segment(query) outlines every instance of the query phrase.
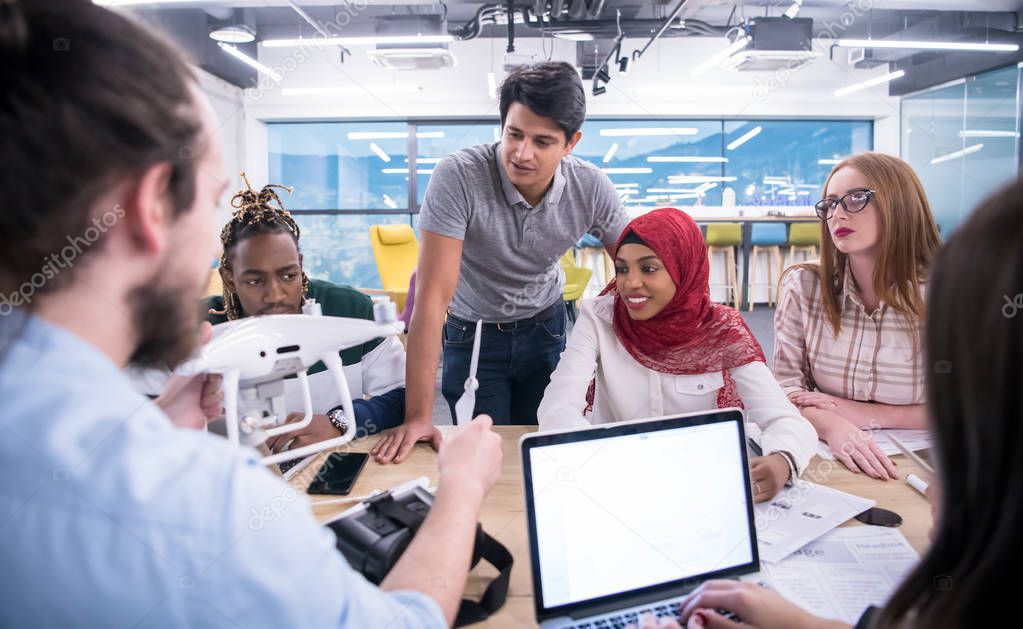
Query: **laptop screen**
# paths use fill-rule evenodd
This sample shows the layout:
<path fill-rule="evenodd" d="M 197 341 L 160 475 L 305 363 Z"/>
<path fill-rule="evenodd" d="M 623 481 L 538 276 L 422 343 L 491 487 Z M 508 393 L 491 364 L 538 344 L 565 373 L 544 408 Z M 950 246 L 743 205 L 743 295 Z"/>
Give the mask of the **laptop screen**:
<path fill-rule="evenodd" d="M 691 417 L 649 421 L 550 436 L 545 444 L 545 434 L 524 442 L 523 452 L 536 592 L 546 610 L 643 589 L 757 564 L 741 412 L 730 411 Z"/>

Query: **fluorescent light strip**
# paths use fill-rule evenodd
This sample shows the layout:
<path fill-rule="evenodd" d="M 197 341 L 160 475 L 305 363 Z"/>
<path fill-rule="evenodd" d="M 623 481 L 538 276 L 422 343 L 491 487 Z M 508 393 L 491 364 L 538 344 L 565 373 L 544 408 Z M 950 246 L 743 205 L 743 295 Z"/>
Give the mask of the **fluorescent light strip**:
<path fill-rule="evenodd" d="M 950 153 L 934 158 L 930 162 L 931 165 L 937 164 L 953 160 L 977 152 L 983 148 L 984 144 L 982 143 L 978 143 Z"/>
<path fill-rule="evenodd" d="M 963 51 L 992 52 L 1014 52 L 1019 50 L 1019 46 L 1015 44 L 1002 44 L 959 42 L 925 41 L 907 40 L 903 41 L 897 40 L 847 39 L 837 39 L 835 45 L 842 47 L 880 48 Z"/>
<path fill-rule="evenodd" d="M 606 163 L 610 161 L 617 151 L 620 145 L 616 142 L 614 142 L 609 149 L 603 158 L 603 162 Z"/>
<path fill-rule="evenodd" d="M 227 53 L 246 64 L 255 69 L 261 73 L 266 75 L 276 82 L 280 82 L 282 78 L 279 73 L 258 61 L 252 57 L 232 45 L 221 42 L 217 42 L 218 46 Z"/>
<path fill-rule="evenodd" d="M 629 182 L 625 183 L 613 183 L 613 186 L 617 188 L 634 187 L 639 187 L 639 184 L 634 182 Z"/>
<path fill-rule="evenodd" d="M 751 130 L 730 143 L 726 147 L 728 151 L 734 150 L 747 142 L 761 133 L 763 127 L 757 126 Z"/>
<path fill-rule="evenodd" d="M 385 132 L 371 131 L 369 132 L 349 132 L 346 137 L 350 140 L 366 140 L 389 139 L 404 139 L 408 137 L 408 131 L 396 132 Z M 445 134 L 442 130 L 435 132 L 420 132 L 416 134 L 417 138 L 444 138 Z"/>
<path fill-rule="evenodd" d="M 820 165 L 836 165 L 842 161 L 841 159 L 819 159 L 817 163 Z"/>
<path fill-rule="evenodd" d="M 385 174 L 408 174 L 409 172 L 408 168 L 384 168 L 381 172 Z M 417 169 L 417 174 L 424 175 L 422 174 L 428 175 L 433 173 L 433 169 Z"/>
<path fill-rule="evenodd" d="M 667 188 L 651 188 L 646 190 L 646 192 L 651 193 L 674 194 L 695 194 L 697 191 L 697 189 L 689 189 Z"/>
<path fill-rule="evenodd" d="M 397 205 L 390 196 L 385 193 L 383 196 L 383 201 L 386 206 L 391 209 L 396 209 Z"/>
<path fill-rule="evenodd" d="M 676 184 L 698 183 L 717 182 L 729 182 L 736 181 L 736 176 L 695 176 L 680 175 L 676 176 L 668 176 L 669 183 Z"/>
<path fill-rule="evenodd" d="M 331 45 L 346 46 L 370 46 L 382 44 L 442 44 L 454 41 L 454 37 L 450 35 L 410 35 L 406 36 L 377 36 L 355 37 L 319 37 L 265 40 L 260 43 L 266 47 L 300 47 L 308 45 L 321 46 Z"/>
<path fill-rule="evenodd" d="M 696 135 L 699 129 L 687 127 L 655 127 L 653 128 L 622 128 L 600 129 L 600 135 L 604 137 L 629 137 L 652 136 Z"/>
<path fill-rule="evenodd" d="M 964 129 L 959 131 L 958 136 L 961 138 L 1016 138 L 1020 137 L 1020 133 L 1015 131 L 985 130 L 968 130 Z"/>
<path fill-rule="evenodd" d="M 860 91 L 876 85 L 886 83 L 905 76 L 905 70 L 897 70 L 897 71 L 889 73 L 852 85 L 838 89 L 834 92 L 834 96 L 839 97 Z"/>
<path fill-rule="evenodd" d="M 565 40 L 580 42 L 585 41 L 590 41 L 594 40 L 594 35 L 586 32 L 580 32 L 562 31 L 553 33 L 554 37 Z"/>
<path fill-rule="evenodd" d="M 328 95 L 348 95 L 400 93 L 415 93 L 420 91 L 420 87 L 415 85 L 367 85 L 363 86 L 353 85 L 354 86 L 310 87 L 283 88 L 280 93 L 284 96 L 305 96 Z"/>
<path fill-rule="evenodd" d="M 494 129 L 493 127 L 493 137 L 495 142 L 500 142 L 501 140 L 501 132 L 499 128 L 495 127 Z"/>
<path fill-rule="evenodd" d="M 112 6 L 114 7 L 123 6 L 166 4 L 177 4 L 194 3 L 198 4 L 201 0 L 93 0 L 94 4 L 101 6 Z"/>
<path fill-rule="evenodd" d="M 653 172 L 651 168 L 639 167 L 632 168 L 603 168 L 602 170 L 607 174 L 649 174 Z"/>
<path fill-rule="evenodd" d="M 718 186 L 718 182 L 707 182 L 702 184 L 696 189 L 695 193 L 702 195 L 708 191 Z"/>
<path fill-rule="evenodd" d="M 749 37 L 743 36 L 724 49 L 719 51 L 693 69 L 690 74 L 694 77 L 698 76 L 704 73 L 708 70 L 718 65 L 720 62 L 746 47 L 749 41 Z"/>
<path fill-rule="evenodd" d="M 435 157 L 417 157 L 416 160 L 417 164 L 437 164 L 443 158 Z M 404 162 L 408 163 L 408 158 L 406 158 Z"/>
<path fill-rule="evenodd" d="M 391 157 L 382 149 L 374 142 L 370 142 L 369 148 L 381 159 L 385 162 L 391 162 Z"/>
<path fill-rule="evenodd" d="M 651 156 L 647 158 L 647 162 L 652 163 L 727 163 L 729 158 L 723 157 L 711 157 L 689 156 Z"/>

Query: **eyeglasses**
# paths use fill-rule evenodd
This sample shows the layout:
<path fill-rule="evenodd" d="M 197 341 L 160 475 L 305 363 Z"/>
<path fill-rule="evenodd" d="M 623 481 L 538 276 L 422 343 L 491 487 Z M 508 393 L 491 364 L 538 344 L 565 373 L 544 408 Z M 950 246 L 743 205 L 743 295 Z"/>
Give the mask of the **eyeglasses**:
<path fill-rule="evenodd" d="M 855 213 L 864 209 L 869 203 L 876 191 L 865 188 L 858 188 L 850 191 L 840 198 L 828 198 L 818 201 L 814 206 L 817 214 L 821 220 L 828 220 L 833 216 L 836 208 L 840 204 L 847 213 Z"/>

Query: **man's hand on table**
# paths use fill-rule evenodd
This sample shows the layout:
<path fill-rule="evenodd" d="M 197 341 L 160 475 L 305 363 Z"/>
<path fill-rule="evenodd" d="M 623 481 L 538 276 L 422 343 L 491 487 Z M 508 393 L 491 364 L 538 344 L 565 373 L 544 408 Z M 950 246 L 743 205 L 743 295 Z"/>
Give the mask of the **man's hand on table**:
<path fill-rule="evenodd" d="M 378 463 L 402 463 L 409 455 L 414 445 L 421 441 L 427 441 L 435 451 L 440 448 L 442 437 L 438 428 L 432 424 L 432 418 L 428 417 L 424 419 L 406 419 L 405 423 L 393 429 L 381 438 L 370 452 Z"/>

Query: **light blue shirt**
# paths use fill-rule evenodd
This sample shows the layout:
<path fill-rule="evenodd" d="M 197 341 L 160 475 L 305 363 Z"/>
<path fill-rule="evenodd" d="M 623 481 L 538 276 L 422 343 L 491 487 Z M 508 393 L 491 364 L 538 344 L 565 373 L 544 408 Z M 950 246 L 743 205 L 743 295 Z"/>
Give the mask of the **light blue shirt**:
<path fill-rule="evenodd" d="M 222 438 L 202 432 L 174 428 L 155 404 L 133 392 L 125 376 L 102 352 L 65 330 L 17 312 L 0 320 L 0 563 L 3 573 L 0 589 L 0 626 L 121 627 L 442 627 L 446 625 L 439 604 L 420 592 L 382 592 L 349 567 L 335 548 L 334 533 L 315 522 L 306 497 L 257 464 L 255 450 L 235 448 Z"/>

